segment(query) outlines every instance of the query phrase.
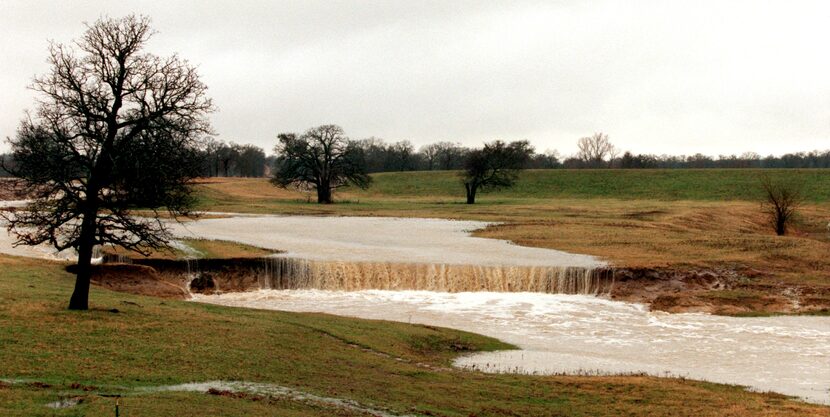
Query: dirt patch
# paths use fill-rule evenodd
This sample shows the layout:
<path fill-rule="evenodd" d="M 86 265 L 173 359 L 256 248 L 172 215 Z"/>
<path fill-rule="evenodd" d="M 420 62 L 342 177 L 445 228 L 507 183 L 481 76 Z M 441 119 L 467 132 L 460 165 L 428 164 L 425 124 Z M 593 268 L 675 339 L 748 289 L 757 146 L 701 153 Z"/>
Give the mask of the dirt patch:
<path fill-rule="evenodd" d="M 228 390 L 222 390 L 214 388 L 209 388 L 206 394 L 212 395 L 231 398 L 240 399 L 249 399 L 255 401 L 259 401 L 265 398 L 264 396 L 258 395 L 249 394 L 244 392 L 236 392 Z"/>
<path fill-rule="evenodd" d="M 179 277 L 179 280 L 172 280 L 159 273 L 154 268 L 142 265 L 128 264 L 106 264 L 102 265 L 93 265 L 92 284 L 115 291 L 171 299 L 188 299 L 189 295 L 185 288 L 184 277 Z M 67 270 L 74 273 L 77 265 L 70 265 Z"/>
<path fill-rule="evenodd" d="M 93 391 L 97 390 L 98 388 L 96 386 L 92 386 L 84 385 L 77 383 L 73 383 L 68 386 L 72 389 L 81 390 L 86 392 Z"/>
<path fill-rule="evenodd" d="M 190 286 L 191 291 L 207 294 L 211 294 L 219 292 L 241 292 L 254 290 L 262 287 L 261 279 L 266 267 L 266 263 L 263 258 L 232 258 L 222 259 L 210 258 L 194 260 L 138 259 L 132 261 L 137 265 L 145 266 L 157 271 L 158 277 L 167 282 L 179 283 L 183 289 L 187 286 L 187 280 L 192 279 Z"/>

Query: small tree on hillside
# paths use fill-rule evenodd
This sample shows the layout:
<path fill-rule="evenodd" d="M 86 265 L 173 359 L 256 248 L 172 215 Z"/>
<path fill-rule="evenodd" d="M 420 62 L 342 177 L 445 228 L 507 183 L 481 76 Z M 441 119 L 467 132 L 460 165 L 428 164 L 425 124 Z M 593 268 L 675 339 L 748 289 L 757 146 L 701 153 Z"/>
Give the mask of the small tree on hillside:
<path fill-rule="evenodd" d="M 799 207 L 803 201 L 802 185 L 799 183 L 772 180 L 769 175 L 763 175 L 760 180 L 764 195 L 763 210 L 767 214 L 770 224 L 774 229 L 777 235 L 781 236 L 786 234 L 788 226 L 792 221 Z"/>
<path fill-rule="evenodd" d="M 331 204 L 333 190 L 350 185 L 354 185 L 364 189 L 370 185 L 372 179 L 367 175 L 366 163 L 361 148 L 354 142 L 348 139 L 341 128 L 335 125 L 324 125 L 307 130 L 303 135 L 290 133 L 277 135 L 279 142 L 275 148 L 277 156 L 275 171 L 271 180 L 272 184 L 284 188 L 291 186 L 298 187 L 310 187 L 316 190 L 319 204 Z"/>
<path fill-rule="evenodd" d="M 9 139 L 15 164 L 9 171 L 23 180 L 35 198 L 27 209 L 6 216 L 9 231 L 17 234 L 17 244 L 35 245 L 47 242 L 59 250 L 74 248 L 78 253 L 77 277 L 69 309 L 88 309 L 92 248 L 99 244 L 112 244 L 143 253 L 164 246 L 171 236 L 158 216 L 136 217 L 130 211 L 136 208 L 153 209 L 166 208 L 173 216 L 187 213 L 191 201 L 189 183 L 200 171 L 199 138 L 211 131 L 205 115 L 213 109 L 205 88 L 194 68 L 176 56 L 161 58 L 141 51 L 152 34 L 148 18 L 131 16 L 120 19 L 101 19 L 89 26 L 75 47 L 55 44 L 50 47 L 49 61 L 51 72 L 35 80 L 32 88 L 42 96 L 36 112 L 22 122 L 14 139 Z"/>
<path fill-rule="evenodd" d="M 466 204 L 474 204 L 476 195 L 479 190 L 497 189 L 513 186 L 518 178 L 518 173 L 525 167 L 534 151 L 528 141 L 516 141 L 508 144 L 498 140 L 487 144 L 481 149 L 476 149 L 469 152 L 464 161 L 464 168 L 462 175 L 466 193 Z"/>

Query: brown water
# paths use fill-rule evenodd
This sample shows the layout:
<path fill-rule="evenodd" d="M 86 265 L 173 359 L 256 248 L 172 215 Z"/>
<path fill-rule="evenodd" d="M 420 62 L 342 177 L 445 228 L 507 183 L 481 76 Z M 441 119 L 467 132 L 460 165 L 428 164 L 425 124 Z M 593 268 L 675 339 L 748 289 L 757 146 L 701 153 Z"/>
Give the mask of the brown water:
<path fill-rule="evenodd" d="M 318 261 L 275 256 L 263 259 L 262 270 L 251 270 L 252 274 L 258 274 L 258 283 L 261 289 L 316 289 L 349 291 L 372 289 L 399 290 L 424 290 L 450 292 L 477 291 L 512 292 L 516 291 L 575 294 L 607 294 L 613 286 L 613 278 L 609 270 L 578 267 L 510 266 L 486 266 L 447 264 Z"/>

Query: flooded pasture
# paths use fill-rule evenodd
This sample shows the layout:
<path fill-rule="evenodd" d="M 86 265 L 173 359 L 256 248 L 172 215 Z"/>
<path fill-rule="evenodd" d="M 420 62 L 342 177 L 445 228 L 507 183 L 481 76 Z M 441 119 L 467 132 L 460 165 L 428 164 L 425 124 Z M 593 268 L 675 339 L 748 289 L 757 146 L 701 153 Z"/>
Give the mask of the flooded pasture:
<path fill-rule="evenodd" d="M 606 264 L 601 260 L 591 256 L 546 249 L 519 246 L 503 240 L 473 237 L 470 232 L 487 227 L 488 222 L 433 219 L 379 217 L 251 216 L 201 220 L 173 225 L 175 233 L 181 237 L 227 240 L 284 252 L 280 256 L 314 260 L 360 262 L 395 262 L 489 266 L 519 265 L 524 266 L 551 266 L 596 267 Z"/>

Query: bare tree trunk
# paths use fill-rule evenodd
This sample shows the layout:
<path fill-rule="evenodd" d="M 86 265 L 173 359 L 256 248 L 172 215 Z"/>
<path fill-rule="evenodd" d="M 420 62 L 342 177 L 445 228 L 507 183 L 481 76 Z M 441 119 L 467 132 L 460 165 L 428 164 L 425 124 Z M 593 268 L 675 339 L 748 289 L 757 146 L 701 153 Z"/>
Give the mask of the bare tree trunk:
<path fill-rule="evenodd" d="M 95 242 L 95 230 L 97 213 L 91 214 L 88 212 L 84 217 L 82 225 L 81 236 L 78 251 L 78 260 L 75 285 L 68 308 L 71 310 L 88 310 L 89 291 L 91 275 L 91 262 L 92 252 Z"/>
<path fill-rule="evenodd" d="M 317 187 L 317 191 L 318 201 L 319 204 L 331 204 L 331 190 L 328 184 L 322 184 Z"/>
<path fill-rule="evenodd" d="M 469 204 L 474 204 L 475 202 L 475 198 L 476 192 L 477 187 L 473 184 L 469 183 L 465 183 L 466 195 L 466 203 Z"/>
<path fill-rule="evenodd" d="M 778 236 L 782 236 L 786 234 L 786 225 L 788 218 L 787 220 L 786 214 L 779 212 L 776 217 L 776 233 Z"/>

